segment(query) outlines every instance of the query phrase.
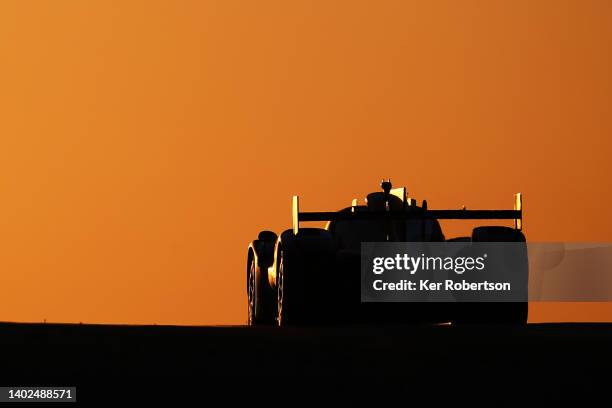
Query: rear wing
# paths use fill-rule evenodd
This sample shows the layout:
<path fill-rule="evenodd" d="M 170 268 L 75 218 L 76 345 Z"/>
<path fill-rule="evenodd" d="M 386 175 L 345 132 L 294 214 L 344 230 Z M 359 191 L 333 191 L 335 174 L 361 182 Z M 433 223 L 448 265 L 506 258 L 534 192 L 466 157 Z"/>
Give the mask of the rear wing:
<path fill-rule="evenodd" d="M 465 209 L 453 210 L 428 210 L 425 202 L 422 208 L 416 207 L 416 200 L 406 197 L 405 189 L 393 189 L 391 194 L 401 197 L 407 205 L 403 211 L 376 211 L 360 212 L 354 211 L 350 212 L 299 212 L 299 197 L 294 195 L 292 201 L 292 219 L 293 231 L 297 236 L 300 222 L 319 221 L 356 220 L 387 219 L 401 220 L 414 219 L 455 219 L 459 220 L 494 219 L 501 219 L 514 220 L 514 227 L 518 230 L 522 230 L 522 194 L 518 193 L 514 195 L 514 210 L 469 210 Z M 356 200 L 353 200 L 353 207 L 356 207 Z"/>

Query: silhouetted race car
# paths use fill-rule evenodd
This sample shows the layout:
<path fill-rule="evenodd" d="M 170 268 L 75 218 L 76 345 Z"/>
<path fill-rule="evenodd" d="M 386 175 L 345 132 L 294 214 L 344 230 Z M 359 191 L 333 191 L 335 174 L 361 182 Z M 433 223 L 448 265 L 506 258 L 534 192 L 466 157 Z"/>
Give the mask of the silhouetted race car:
<path fill-rule="evenodd" d="M 279 235 L 270 231 L 263 231 L 248 246 L 247 267 L 248 325 L 275 324 L 280 326 L 291 325 L 338 323 L 490 323 L 523 324 L 527 322 L 528 302 L 522 302 L 361 302 L 360 253 L 362 242 L 465 242 L 466 246 L 473 242 L 520 242 L 521 253 L 516 255 L 527 258 L 525 238 L 522 232 L 522 203 L 520 193 L 515 194 L 514 210 L 430 210 L 425 199 L 419 207 L 415 200 L 407 197 L 405 188 L 393 189 L 390 180 L 381 182 L 382 191 L 367 194 L 366 205 L 358 205 L 356 198 L 351 206 L 335 212 L 299 212 L 299 196 L 293 196 L 292 211 L 293 228 L 286 230 Z M 471 236 L 446 239 L 438 222 L 442 219 L 497 219 L 514 220 L 514 228 L 503 226 L 481 226 L 473 229 Z M 327 221 L 326 228 L 301 228 L 300 223 L 309 221 Z M 524 275 L 526 283 L 529 271 L 527 267 L 515 272 Z"/>

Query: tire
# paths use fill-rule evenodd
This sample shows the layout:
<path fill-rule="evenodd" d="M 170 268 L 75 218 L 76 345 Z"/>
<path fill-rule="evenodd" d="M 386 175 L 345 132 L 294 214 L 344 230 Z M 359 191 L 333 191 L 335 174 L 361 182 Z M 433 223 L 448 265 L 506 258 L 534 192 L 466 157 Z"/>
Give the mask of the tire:
<path fill-rule="evenodd" d="M 277 296 L 276 309 L 276 321 L 278 326 L 310 325 L 323 323 L 330 312 L 328 308 L 330 303 L 325 300 L 326 290 L 325 280 L 333 266 L 333 247 L 331 236 L 328 231 L 313 228 L 311 229 L 301 229 L 297 237 L 293 236 L 293 232 L 286 232 L 281 235 L 281 241 L 277 247 L 276 266 L 276 292 Z"/>
<path fill-rule="evenodd" d="M 523 302 L 465 302 L 456 304 L 457 308 L 454 323 L 479 324 L 494 324 L 523 325 L 527 324 L 528 318 L 528 301 Z M 486 226 L 474 228 L 472 235 L 472 242 L 527 242 L 522 232 L 513 228 L 500 226 Z M 524 284 L 527 285 L 528 279 L 527 253 L 526 244 L 519 247 L 516 254 L 518 266 L 517 273 L 524 274 Z"/>
<path fill-rule="evenodd" d="M 247 322 L 249 326 L 262 325 L 268 325 L 273 324 L 275 316 L 273 308 L 274 303 L 272 295 L 272 291 L 267 281 L 267 275 L 263 274 L 260 267 L 257 264 L 257 258 L 250 252 L 248 257 L 247 268 Z"/>
<path fill-rule="evenodd" d="M 280 249 L 279 253 L 277 269 L 277 315 L 276 320 L 278 326 L 285 326 L 304 325 L 309 321 L 307 304 L 306 299 L 307 295 L 305 286 L 301 274 L 302 271 L 296 263 L 297 259 L 291 257 L 288 253 Z"/>
<path fill-rule="evenodd" d="M 285 276 L 285 262 L 282 250 L 278 253 L 280 254 L 277 267 L 277 282 L 276 280 L 277 288 L 277 322 L 278 326 L 286 326 L 291 320 L 291 314 L 288 310 L 294 305 L 290 305 L 286 296 L 287 292 L 287 286 Z"/>

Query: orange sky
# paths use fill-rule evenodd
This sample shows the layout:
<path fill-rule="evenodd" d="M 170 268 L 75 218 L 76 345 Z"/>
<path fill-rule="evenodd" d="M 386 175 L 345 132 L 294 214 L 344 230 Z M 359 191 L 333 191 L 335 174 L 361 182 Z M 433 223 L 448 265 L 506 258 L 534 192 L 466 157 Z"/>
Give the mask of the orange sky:
<path fill-rule="evenodd" d="M 612 3 L 608 1 L 333 1 L 34 1 L 4 0 L 0 7 L 0 320 L 180 324 L 235 324 L 245 322 L 245 249 L 262 228 L 279 230 L 290 225 L 290 195 L 300 193 L 304 210 L 339 209 L 377 186 L 380 178 L 388 177 L 434 207 L 511 208 L 513 192 L 524 192 L 526 237 L 533 241 L 612 241 L 612 138 Z M 612 320 L 612 306 L 593 305 L 532 305 L 530 320 Z M 468 230 L 447 222 L 447 236 Z"/>

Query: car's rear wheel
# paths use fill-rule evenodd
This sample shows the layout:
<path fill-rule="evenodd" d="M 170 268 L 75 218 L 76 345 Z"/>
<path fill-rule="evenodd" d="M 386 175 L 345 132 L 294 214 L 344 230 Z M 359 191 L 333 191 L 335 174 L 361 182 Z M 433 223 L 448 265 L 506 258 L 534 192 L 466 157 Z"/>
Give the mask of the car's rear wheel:
<path fill-rule="evenodd" d="M 275 266 L 276 274 L 276 321 L 279 326 L 321 324 L 326 320 L 326 316 L 331 313 L 329 309 L 329 278 L 334 265 L 335 249 L 331 234 L 326 230 L 311 228 L 302 228 L 296 236 L 291 229 L 283 232 L 276 248 Z"/>
<path fill-rule="evenodd" d="M 284 281 L 284 264 L 282 254 L 277 267 L 277 325 L 281 326 L 285 325 L 287 320 L 285 304 L 286 301 L 284 297 L 285 292 Z"/>
<path fill-rule="evenodd" d="M 297 263 L 295 259 L 291 259 L 286 252 L 281 250 L 279 253 L 277 269 L 277 316 L 276 320 L 278 326 L 288 326 L 303 325 L 313 321 L 315 311 L 312 304 L 309 306 L 306 301 L 308 289 L 302 275 L 305 270 L 304 266 Z"/>
<path fill-rule="evenodd" d="M 291 288 L 291 278 L 287 279 L 286 272 L 286 261 L 282 251 L 280 252 L 278 261 L 277 270 L 277 322 L 278 326 L 285 326 L 296 323 L 295 315 L 298 313 L 298 305 L 295 298 L 296 292 L 294 291 L 296 287 Z"/>
<path fill-rule="evenodd" d="M 527 323 L 528 317 L 528 304 L 527 300 L 519 302 L 463 302 L 457 303 L 455 308 L 456 312 L 454 322 L 458 323 L 479 324 L 483 323 L 490 324 L 500 324 L 523 325 Z M 514 267 L 513 272 L 522 275 L 522 281 L 525 286 L 525 291 L 527 291 L 528 276 L 527 253 L 525 238 L 521 231 L 510 227 L 494 226 L 475 227 L 472 234 L 472 242 L 514 242 L 523 244 L 513 246 L 514 253 L 512 263 Z"/>

